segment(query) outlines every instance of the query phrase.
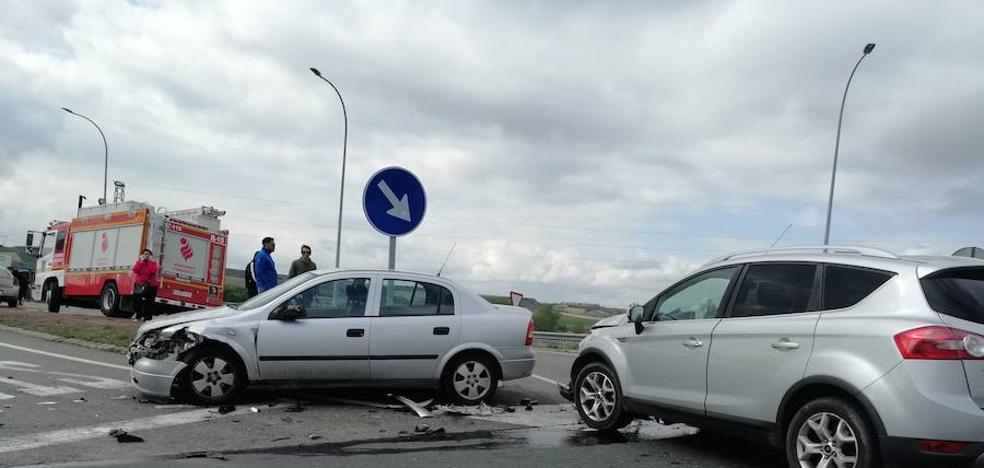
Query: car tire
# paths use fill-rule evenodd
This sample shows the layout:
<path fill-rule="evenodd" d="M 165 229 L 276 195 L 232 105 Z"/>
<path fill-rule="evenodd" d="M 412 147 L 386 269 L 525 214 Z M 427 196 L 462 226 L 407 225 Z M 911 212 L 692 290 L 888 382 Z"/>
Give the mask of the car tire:
<path fill-rule="evenodd" d="M 623 399 L 620 383 L 616 375 L 606 364 L 596 362 L 585 365 L 578 373 L 572 389 L 573 399 L 581 420 L 590 427 L 602 431 L 614 431 L 624 427 L 632 421 L 633 416 L 624 410 Z"/>
<path fill-rule="evenodd" d="M 446 367 L 442 379 L 442 390 L 446 397 L 455 404 L 468 405 L 476 405 L 489 399 L 497 389 L 499 380 L 494 364 L 489 357 L 479 354 L 466 354 L 453 358 Z"/>
<path fill-rule="evenodd" d="M 205 346 L 193 350 L 182 359 L 188 366 L 179 374 L 178 389 L 182 396 L 199 405 L 221 405 L 233 402 L 242 394 L 247 385 L 247 374 L 239 356 L 225 348 L 214 346 Z"/>
<path fill-rule="evenodd" d="M 834 397 L 823 397 L 808 402 L 795 413 L 786 430 L 784 445 L 788 466 L 792 468 L 814 468 L 818 466 L 844 466 L 852 458 L 856 461 L 850 465 L 859 468 L 873 468 L 878 466 L 878 450 L 870 425 L 860 411 L 852 404 L 840 398 Z"/>
<path fill-rule="evenodd" d="M 118 317 L 120 310 L 120 297 L 117 286 L 113 283 L 105 283 L 100 294 L 99 303 L 100 309 L 103 314 L 108 317 Z"/>
<path fill-rule="evenodd" d="M 7 305 L 11 308 L 16 308 L 17 306 L 17 301 L 15 300 L 9 300 L 11 301 L 7 301 Z"/>
<path fill-rule="evenodd" d="M 49 281 L 45 283 L 43 294 L 47 304 L 47 310 L 51 313 L 58 313 L 60 309 L 62 300 L 61 288 L 53 281 Z"/>

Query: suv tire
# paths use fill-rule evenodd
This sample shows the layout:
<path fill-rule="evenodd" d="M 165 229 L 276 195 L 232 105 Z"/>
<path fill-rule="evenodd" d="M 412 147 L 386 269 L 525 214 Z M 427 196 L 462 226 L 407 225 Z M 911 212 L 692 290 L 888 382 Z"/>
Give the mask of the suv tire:
<path fill-rule="evenodd" d="M 626 426 L 632 421 L 633 417 L 624 410 L 622 392 L 619 380 L 613 371 L 604 363 L 594 362 L 585 366 L 578 372 L 573 389 L 573 399 L 581 420 L 590 427 L 602 431 L 614 431 Z"/>
<path fill-rule="evenodd" d="M 808 402 L 795 413 L 786 431 L 784 444 L 788 466 L 792 468 L 815 468 L 819 466 L 826 466 L 825 462 L 831 466 L 852 466 L 856 468 L 873 468 L 878 466 L 877 447 L 868 422 L 856 407 L 843 399 L 835 397 L 822 397 Z"/>

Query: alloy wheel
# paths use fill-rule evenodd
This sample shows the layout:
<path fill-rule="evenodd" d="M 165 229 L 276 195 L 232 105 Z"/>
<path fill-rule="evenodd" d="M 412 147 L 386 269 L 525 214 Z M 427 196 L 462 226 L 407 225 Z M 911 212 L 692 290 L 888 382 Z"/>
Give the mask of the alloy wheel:
<path fill-rule="evenodd" d="M 611 415 L 615 409 L 616 401 L 615 388 L 610 378 L 602 372 L 595 371 L 586 376 L 581 382 L 579 390 L 579 403 L 585 415 L 593 421 L 600 422 L 607 420 Z"/>
<path fill-rule="evenodd" d="M 802 423 L 799 430 L 796 441 L 796 454 L 802 468 L 853 468 L 857 466 L 859 455 L 859 444 L 854 430 L 848 422 L 836 414 L 825 412 L 821 412 L 813 415 Z"/>
<path fill-rule="evenodd" d="M 235 383 L 235 375 L 231 364 L 220 358 L 216 357 L 208 357 L 199 361 L 192 369 L 191 384 L 195 392 L 202 396 L 213 399 L 218 398 L 231 391 Z"/>
<path fill-rule="evenodd" d="M 462 397 L 469 400 L 476 400 L 481 398 L 490 390 L 492 379 L 491 373 L 487 367 L 481 363 L 476 361 L 467 361 L 458 366 L 453 375 L 452 382 L 455 392 Z"/>

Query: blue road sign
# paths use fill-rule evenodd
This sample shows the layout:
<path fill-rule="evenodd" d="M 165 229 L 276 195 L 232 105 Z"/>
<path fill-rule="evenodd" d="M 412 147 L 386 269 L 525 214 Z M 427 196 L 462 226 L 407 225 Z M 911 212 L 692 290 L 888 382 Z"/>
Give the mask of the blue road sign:
<path fill-rule="evenodd" d="M 378 231 L 388 236 L 402 236 L 410 233 L 419 225 L 423 218 L 426 210 L 426 196 L 422 185 L 415 175 L 401 167 L 387 167 L 375 173 L 364 188 L 363 203 L 364 212 L 371 225 Z"/>

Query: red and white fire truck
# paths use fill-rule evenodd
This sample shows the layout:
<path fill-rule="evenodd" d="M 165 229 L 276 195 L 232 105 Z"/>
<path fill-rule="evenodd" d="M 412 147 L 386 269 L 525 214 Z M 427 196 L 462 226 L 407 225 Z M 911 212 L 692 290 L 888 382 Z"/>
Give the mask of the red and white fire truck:
<path fill-rule="evenodd" d="M 129 317 L 134 314 L 133 299 L 134 277 L 131 270 L 143 248 L 150 248 L 160 267 L 160 281 L 156 301 L 181 310 L 204 308 L 222 305 L 228 231 L 221 230 L 219 218 L 225 213 L 209 206 L 179 211 L 159 211 L 149 204 L 131 201 L 80 208 L 77 217 L 68 222 L 54 221 L 43 234 L 32 294 L 35 300 L 47 302 L 49 312 L 58 312 L 61 304 L 88 307 L 97 305 L 106 316 Z"/>

